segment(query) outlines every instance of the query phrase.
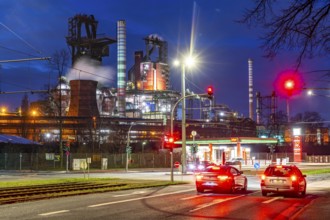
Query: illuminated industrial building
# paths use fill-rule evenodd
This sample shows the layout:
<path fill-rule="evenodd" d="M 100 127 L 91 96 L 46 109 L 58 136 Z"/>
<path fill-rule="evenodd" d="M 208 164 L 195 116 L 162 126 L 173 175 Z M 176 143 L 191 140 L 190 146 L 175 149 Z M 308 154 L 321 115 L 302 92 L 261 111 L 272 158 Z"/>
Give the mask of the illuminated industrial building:
<path fill-rule="evenodd" d="M 126 139 L 129 127 L 133 124 L 130 136 L 132 143 L 138 143 L 144 139 L 155 144 L 158 149 L 163 147 L 165 134 L 169 132 L 169 121 L 173 106 L 181 97 L 180 92 L 171 90 L 170 69 L 168 62 L 168 51 L 167 42 L 159 36 L 154 34 L 148 36 L 143 39 L 145 43 L 145 50 L 136 51 L 134 65 L 126 72 L 126 21 L 122 20 L 117 22 L 117 39 L 106 37 L 99 38 L 97 34 L 97 22 L 92 15 L 83 15 L 79 14 L 69 19 L 69 30 L 66 39 L 72 54 L 72 65 L 84 58 L 91 59 L 94 65 L 102 66 L 102 58 L 110 54 L 109 45 L 117 42 L 117 88 L 100 87 L 99 81 L 79 78 L 66 82 L 64 77 L 60 79 L 56 88 L 52 90 L 51 99 L 54 113 L 44 112 L 37 116 L 25 115 L 21 118 L 11 118 L 12 125 L 8 126 L 6 131 L 30 138 L 35 136 L 37 141 L 60 141 L 73 141 L 79 144 L 92 143 L 93 149 L 95 145 L 102 146 L 108 143 L 121 146 Z M 199 97 L 199 99 L 187 99 L 187 134 L 190 134 L 192 130 L 196 130 L 200 138 L 219 137 L 226 137 L 238 134 L 232 131 L 241 131 L 241 135 L 255 137 L 255 124 L 240 117 L 226 106 L 217 104 L 205 97 Z M 180 105 L 178 105 L 178 115 L 174 114 L 174 130 L 180 136 L 181 125 L 180 120 Z M 195 104 L 199 105 L 200 112 L 195 118 L 191 107 Z M 19 124 L 24 124 L 24 128 L 19 128 Z"/>

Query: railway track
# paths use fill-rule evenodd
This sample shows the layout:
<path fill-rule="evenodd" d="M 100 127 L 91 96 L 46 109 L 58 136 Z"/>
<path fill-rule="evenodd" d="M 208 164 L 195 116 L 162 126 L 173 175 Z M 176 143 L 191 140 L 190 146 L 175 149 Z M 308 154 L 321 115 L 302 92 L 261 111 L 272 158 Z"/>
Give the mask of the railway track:
<path fill-rule="evenodd" d="M 29 201 L 45 199 L 59 197 L 85 194 L 92 193 L 91 190 L 94 192 L 99 191 L 111 191 L 115 187 L 120 187 L 128 184 L 122 183 L 118 184 L 108 183 L 92 183 L 88 182 L 84 183 L 79 182 L 73 182 L 71 183 L 55 184 L 37 185 L 26 187 L 12 187 L 4 188 L 0 189 L 0 205 L 14 203 Z"/>

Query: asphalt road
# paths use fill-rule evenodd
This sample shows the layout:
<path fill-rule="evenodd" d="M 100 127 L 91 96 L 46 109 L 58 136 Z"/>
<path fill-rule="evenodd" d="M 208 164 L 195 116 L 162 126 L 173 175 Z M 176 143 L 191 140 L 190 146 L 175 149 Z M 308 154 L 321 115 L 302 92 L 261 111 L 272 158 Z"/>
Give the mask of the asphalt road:
<path fill-rule="evenodd" d="M 297 219 L 326 219 L 321 215 L 317 215 L 312 218 L 307 218 L 301 211 L 313 201 L 321 196 L 316 191 L 310 190 L 305 198 L 295 198 L 285 197 L 273 194 L 267 197 L 262 197 L 259 190 L 250 190 L 246 193 L 224 194 L 207 193 L 201 194 L 197 194 L 193 184 L 182 185 L 112 192 L 69 197 L 0 206 L 0 219 L 67 219 L 71 220 L 78 219 L 172 219 L 288 219 L 291 217 L 300 217 Z"/>
<path fill-rule="evenodd" d="M 0 219 L 121 219 L 224 219 L 328 219 L 330 215 L 329 207 L 330 203 L 330 175 L 321 175 L 308 177 L 307 195 L 303 198 L 284 197 L 280 195 L 272 194 L 266 197 L 261 196 L 258 176 L 248 176 L 248 189 L 247 193 L 223 194 L 209 193 L 197 194 L 193 182 L 194 178 L 193 175 L 183 175 L 175 174 L 174 179 L 191 182 L 189 184 L 145 189 L 120 191 L 52 199 L 7 205 L 0 206 Z M 123 172 L 109 173 L 92 173 L 89 177 L 111 177 L 126 178 L 159 179 L 169 180 L 170 177 L 168 172 L 136 172 L 132 171 L 127 173 Z M 48 173 L 11 175 L 2 173 L 0 177 L 0 181 L 4 181 L 19 178 L 29 178 L 33 179 L 44 178 L 55 178 L 71 176 L 81 176 L 84 174 L 70 173 Z"/>

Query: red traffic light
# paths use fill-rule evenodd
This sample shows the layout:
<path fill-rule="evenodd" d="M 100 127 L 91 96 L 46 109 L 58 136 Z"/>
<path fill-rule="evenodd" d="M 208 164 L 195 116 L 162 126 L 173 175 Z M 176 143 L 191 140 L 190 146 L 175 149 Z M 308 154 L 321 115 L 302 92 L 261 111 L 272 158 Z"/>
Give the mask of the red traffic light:
<path fill-rule="evenodd" d="M 287 90 L 293 90 L 295 88 L 295 84 L 293 80 L 289 79 L 290 80 L 285 81 L 284 88 Z"/>
<path fill-rule="evenodd" d="M 211 99 L 213 99 L 214 90 L 212 86 L 208 86 L 207 89 L 208 98 Z"/>
<path fill-rule="evenodd" d="M 209 95 L 213 95 L 213 87 L 211 86 L 210 85 L 207 89 L 208 96 Z"/>
<path fill-rule="evenodd" d="M 300 93 L 302 90 L 304 86 L 304 83 L 302 78 L 302 76 L 295 72 L 291 72 L 287 71 L 289 72 L 284 72 L 278 75 L 274 83 L 274 88 L 275 86 L 276 93 L 284 97 L 291 97 L 292 95 L 296 95 Z"/>
<path fill-rule="evenodd" d="M 164 138 L 164 147 L 167 148 L 172 149 L 174 148 L 174 144 L 175 140 L 174 136 L 169 135 L 165 135 Z"/>

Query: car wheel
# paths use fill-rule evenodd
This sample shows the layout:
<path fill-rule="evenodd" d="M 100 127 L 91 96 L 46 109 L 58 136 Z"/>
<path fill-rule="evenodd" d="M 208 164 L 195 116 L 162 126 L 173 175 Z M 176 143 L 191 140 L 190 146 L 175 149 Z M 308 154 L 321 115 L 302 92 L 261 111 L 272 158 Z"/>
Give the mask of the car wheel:
<path fill-rule="evenodd" d="M 267 196 L 267 192 L 263 191 L 262 192 L 262 196 Z"/>
<path fill-rule="evenodd" d="M 198 187 L 196 188 L 198 193 L 204 193 L 204 189 L 202 187 Z"/>
<path fill-rule="evenodd" d="M 247 179 L 244 184 L 244 188 L 241 190 L 245 192 L 247 191 Z"/>
<path fill-rule="evenodd" d="M 305 196 L 306 194 L 306 184 L 304 188 L 304 189 L 301 193 L 302 196 Z"/>

